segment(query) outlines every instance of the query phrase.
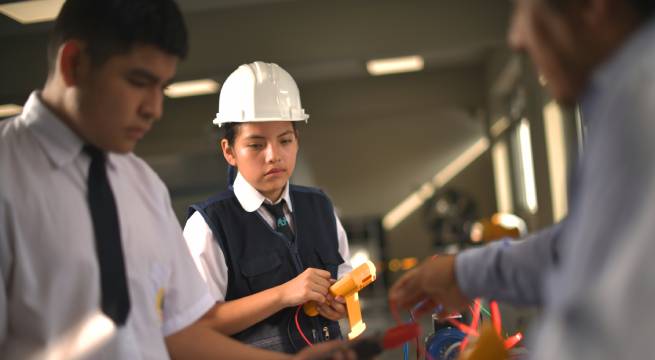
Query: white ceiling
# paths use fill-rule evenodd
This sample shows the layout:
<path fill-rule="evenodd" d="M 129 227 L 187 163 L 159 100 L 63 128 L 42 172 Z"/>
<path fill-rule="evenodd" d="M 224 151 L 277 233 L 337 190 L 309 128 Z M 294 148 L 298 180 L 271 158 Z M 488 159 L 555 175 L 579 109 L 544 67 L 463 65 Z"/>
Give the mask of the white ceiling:
<path fill-rule="evenodd" d="M 191 50 L 189 57 L 179 68 L 178 78 L 182 80 L 211 77 L 221 81 L 240 64 L 260 60 L 279 63 L 298 80 L 304 107 L 311 116 L 309 123 L 301 128 L 301 157 L 296 180 L 324 187 L 345 216 L 383 215 L 483 133 L 482 126 L 487 100 L 490 60 L 503 51 L 510 4 L 506 1 L 470 0 L 399 1 L 395 0 L 284 1 L 279 0 L 182 0 L 181 5 L 189 27 Z M 218 155 L 210 122 L 216 112 L 217 96 L 167 100 L 165 117 L 136 150 L 153 165 L 170 187 L 178 208 L 223 186 L 224 166 Z M 40 87 L 45 77 L 45 47 L 48 24 L 21 26 L 0 15 L 0 38 L 4 47 L 0 62 L 0 103 L 24 101 L 31 90 Z M 412 54 L 424 55 L 427 68 L 422 72 L 373 78 L 366 74 L 365 63 L 368 59 Z"/>

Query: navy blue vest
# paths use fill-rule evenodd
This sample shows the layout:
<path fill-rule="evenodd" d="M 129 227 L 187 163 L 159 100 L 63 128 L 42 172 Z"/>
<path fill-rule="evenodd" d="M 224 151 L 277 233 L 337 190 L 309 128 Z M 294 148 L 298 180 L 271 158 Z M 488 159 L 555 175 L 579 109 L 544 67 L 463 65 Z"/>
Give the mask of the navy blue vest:
<path fill-rule="evenodd" d="M 294 210 L 292 214 L 295 228 L 295 243 L 291 242 L 271 228 L 257 212 L 245 212 L 231 189 L 212 197 L 202 203 L 192 205 L 189 210 L 189 217 L 197 210 L 204 218 L 223 252 L 228 270 L 228 283 L 225 301 L 241 298 L 287 282 L 309 267 L 324 269 L 330 272 L 333 278 L 337 279 L 337 268 L 343 261 L 338 251 L 338 241 L 333 207 L 326 195 L 317 189 L 290 185 L 290 195 Z M 233 336 L 238 340 L 262 348 L 290 353 L 294 353 L 307 346 L 297 330 L 293 317 L 296 307 L 285 309 Z M 306 337 L 314 343 L 341 337 L 338 323 L 319 316 L 312 318 L 306 316 L 301 309 L 298 320 Z"/>

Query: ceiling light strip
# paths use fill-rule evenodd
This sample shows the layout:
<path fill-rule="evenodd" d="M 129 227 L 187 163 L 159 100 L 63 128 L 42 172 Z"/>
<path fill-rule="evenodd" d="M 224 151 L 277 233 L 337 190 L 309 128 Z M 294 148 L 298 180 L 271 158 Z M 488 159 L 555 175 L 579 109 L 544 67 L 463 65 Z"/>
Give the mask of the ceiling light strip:
<path fill-rule="evenodd" d="M 434 193 L 439 188 L 443 186 L 451 180 L 478 158 L 489 148 L 489 140 L 485 137 L 480 137 L 477 141 L 454 159 L 437 173 L 431 181 L 425 183 L 416 191 L 411 194 L 383 217 L 383 226 L 386 231 L 390 231 L 403 221 L 410 215 L 424 204 Z"/>

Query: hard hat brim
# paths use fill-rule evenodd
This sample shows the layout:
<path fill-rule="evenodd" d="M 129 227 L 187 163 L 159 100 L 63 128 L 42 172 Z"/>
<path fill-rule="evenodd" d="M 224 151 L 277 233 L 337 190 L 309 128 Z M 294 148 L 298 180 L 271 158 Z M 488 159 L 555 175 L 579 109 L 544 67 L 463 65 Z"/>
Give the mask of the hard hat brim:
<path fill-rule="evenodd" d="M 282 118 L 276 117 L 264 118 L 242 119 L 234 120 L 236 119 L 225 119 L 218 115 L 213 119 L 212 123 L 220 127 L 226 123 L 240 123 L 259 122 L 263 122 L 286 121 L 295 121 L 293 122 L 301 121 L 308 122 L 309 114 L 305 114 L 305 116 L 300 118 Z"/>

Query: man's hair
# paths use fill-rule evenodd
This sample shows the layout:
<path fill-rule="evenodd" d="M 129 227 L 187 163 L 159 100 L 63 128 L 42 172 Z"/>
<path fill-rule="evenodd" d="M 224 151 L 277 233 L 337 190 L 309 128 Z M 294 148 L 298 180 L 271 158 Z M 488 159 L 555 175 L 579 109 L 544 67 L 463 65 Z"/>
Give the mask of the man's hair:
<path fill-rule="evenodd" d="M 655 0 L 630 0 L 630 2 L 636 10 L 638 14 L 642 15 L 643 19 L 652 17 L 655 12 Z"/>
<path fill-rule="evenodd" d="M 85 43 L 85 50 L 94 65 L 101 65 L 111 56 L 128 53 L 134 45 L 153 45 L 165 52 L 178 57 L 182 59 L 186 57 L 188 49 L 187 36 L 187 30 L 180 10 L 173 0 L 68 0 L 64 4 L 55 22 L 48 46 L 48 64 L 50 72 L 54 71 L 58 49 L 63 43 L 71 39 L 79 39 Z"/>
<path fill-rule="evenodd" d="M 655 0 L 625 0 L 629 5 L 633 7 L 636 13 L 640 15 L 642 19 L 647 19 L 651 17 L 655 14 Z M 557 8 L 562 8 L 571 3 L 571 0 L 547 0 L 550 4 Z"/>

